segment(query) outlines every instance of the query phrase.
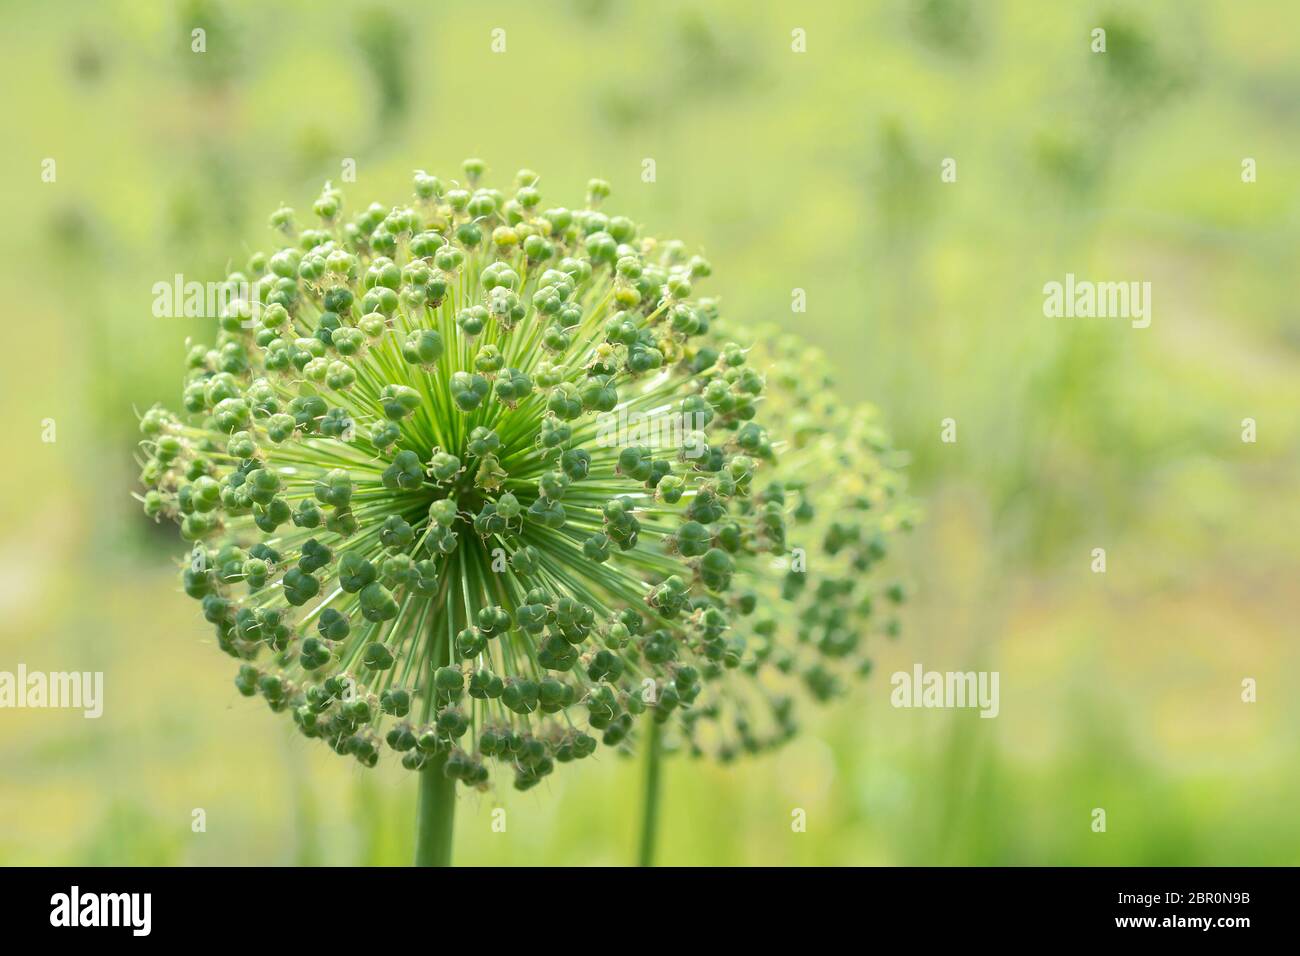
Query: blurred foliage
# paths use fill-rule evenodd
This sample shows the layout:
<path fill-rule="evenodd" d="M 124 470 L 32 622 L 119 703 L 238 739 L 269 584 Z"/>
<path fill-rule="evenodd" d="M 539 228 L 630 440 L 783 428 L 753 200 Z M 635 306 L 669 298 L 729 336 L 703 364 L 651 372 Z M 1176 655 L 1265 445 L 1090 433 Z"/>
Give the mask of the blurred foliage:
<path fill-rule="evenodd" d="M 175 536 L 144 521 L 131 499 L 136 408 L 177 399 L 185 338 L 211 335 L 207 321 L 151 317 L 153 282 L 217 278 L 268 242 L 264 216 L 282 200 L 301 208 L 353 158 L 360 181 L 344 185 L 351 203 L 406 196 L 414 167 L 452 176 L 464 155 L 481 154 L 501 174 L 525 165 L 541 171 L 544 196 L 577 195 L 591 175 L 610 179 L 619 210 L 699 243 L 732 317 L 779 321 L 827 349 L 848 397 L 876 400 L 913 456 L 913 482 L 930 515 L 898 558 L 916 596 L 900 641 L 879 649 L 874 680 L 818 717 L 784 753 L 719 769 L 675 759 L 667 771 L 661 860 L 668 863 L 1293 864 L 1300 861 L 1296 593 L 1300 562 L 1300 309 L 1293 291 L 1300 212 L 1300 8 L 1257 0 L 984 4 L 959 0 L 765 2 L 363 3 L 109 0 L 60 5 L 10 0 L 0 44 L 6 124 L 0 190 L 11 225 L 0 239 L 0 288 L 9 306 L 0 395 L 13 453 L 0 481 L 0 669 L 104 669 L 108 701 L 99 722 L 55 711 L 0 711 L 0 862 L 405 863 L 415 796 L 411 777 L 392 765 L 370 775 L 313 750 L 233 689 L 231 675 L 175 583 Z M 495 792 L 462 802 L 456 858 L 463 863 L 622 863 L 632 858 L 639 768 L 609 757 L 534 793 Z M 917 661 L 932 669 L 1001 671 L 1001 715 L 890 709 L 888 675 Z M 1065 275 L 1153 282 L 1153 326 L 1042 317 L 1042 285 Z M 1108 574 L 1088 572 L 1091 548 L 1108 548 Z M 1243 677 L 1259 681 L 1259 703 L 1239 702 Z M 791 808 L 808 811 L 808 833 L 790 833 Z M 1091 808 L 1107 809 L 1108 833 L 1090 831 Z M 1258 420 L 1259 443 L 1240 442 L 1244 417 Z M 1258 160 L 1258 183 L 1241 183 L 1242 158 Z M 938 441 L 945 417 L 958 420 L 958 443 Z M 492 833 L 490 810 L 508 808 L 507 833 Z M 791 289 L 807 290 L 808 313 L 791 314 Z M 1090 31 L 1107 29 L 1107 53 L 1090 53 Z M 957 182 L 939 181 L 943 158 L 958 160 Z M 207 810 L 207 833 L 190 832 L 193 808 Z M 790 51 L 793 28 L 807 30 L 807 53 Z M 192 29 L 205 28 L 207 53 L 191 53 Z M 39 441 L 44 418 L 57 421 L 57 443 Z M 507 30 L 507 53 L 489 50 L 495 27 Z M 45 157 L 58 161 L 55 184 L 39 179 Z M 656 182 L 640 181 L 645 157 L 656 160 Z"/>

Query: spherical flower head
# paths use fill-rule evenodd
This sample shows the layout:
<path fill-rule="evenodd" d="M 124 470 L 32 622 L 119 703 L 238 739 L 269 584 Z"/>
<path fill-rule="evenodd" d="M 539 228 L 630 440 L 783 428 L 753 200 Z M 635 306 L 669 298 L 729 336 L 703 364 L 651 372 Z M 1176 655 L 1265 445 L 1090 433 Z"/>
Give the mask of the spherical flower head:
<path fill-rule="evenodd" d="M 298 231 L 294 211 L 281 207 L 270 222 L 283 247 L 254 257 L 230 280 L 250 290 L 221 316 L 216 342 L 189 348 L 182 415 L 154 407 L 141 418 L 145 512 L 177 523 L 189 547 L 180 582 L 215 629 L 220 649 L 239 661 L 235 687 L 290 715 L 303 734 L 372 767 L 387 749 L 416 771 L 438 756 L 446 774 L 473 787 L 487 786 L 493 761 L 526 790 L 564 763 L 634 741 L 639 714 L 675 726 L 694 750 L 724 755 L 786 739 L 792 731 L 788 699 L 763 686 L 772 673 L 791 672 L 820 695 L 819 679 L 792 640 L 840 660 L 855 650 L 832 611 L 851 589 L 827 595 L 825 616 L 799 617 L 799 597 L 775 588 L 772 567 L 791 560 L 791 523 L 821 474 L 801 472 L 806 441 L 779 439 L 762 418 L 766 378 L 742 344 L 718 335 L 716 304 L 695 295 L 711 267 L 679 244 L 644 237 L 633 220 L 603 211 L 609 185 L 593 179 L 584 209 L 543 206 L 537 173 L 522 170 L 510 191 L 483 186 L 484 164 L 468 161 L 465 184 L 417 171 L 410 203 L 347 214 L 342 193 L 328 184 L 313 206 L 315 226 Z M 843 554 L 858 555 L 864 526 L 846 512 Z M 762 732 L 754 708 L 770 714 Z"/>
<path fill-rule="evenodd" d="M 737 344 L 717 345 L 722 365 L 736 363 L 730 377 L 746 377 L 756 368 L 765 370 L 761 417 L 774 436 L 775 455 L 757 475 L 742 509 L 758 513 L 760 525 L 784 536 L 773 557 L 753 562 L 741 580 L 730 634 L 748 651 L 744 668 L 756 677 L 747 685 L 735 685 L 689 742 L 693 751 L 726 759 L 779 745 L 797 734 L 795 702 L 800 696 L 827 703 L 872 672 L 872 650 L 878 638 L 896 639 L 901 630 L 899 611 L 907 596 L 902 583 L 884 574 L 895 539 L 912 528 L 920 512 L 906 490 L 906 454 L 895 449 L 875 405 L 848 405 L 838 399 L 827 356 L 797 336 L 764 325 L 752 330 L 715 320 L 709 335 L 719 342 L 751 342 L 740 361 Z M 683 715 L 688 732 L 693 730 L 696 714 Z M 712 358 L 712 350 L 705 345 L 703 359 Z"/>

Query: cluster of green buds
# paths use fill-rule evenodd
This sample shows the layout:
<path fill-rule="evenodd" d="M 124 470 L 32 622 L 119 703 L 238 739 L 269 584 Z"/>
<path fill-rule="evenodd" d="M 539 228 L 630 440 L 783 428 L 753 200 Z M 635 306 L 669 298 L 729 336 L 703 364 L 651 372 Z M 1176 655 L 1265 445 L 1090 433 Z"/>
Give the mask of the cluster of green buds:
<path fill-rule="evenodd" d="M 235 687 L 290 715 L 301 732 L 371 767 L 387 747 L 415 771 L 437 758 L 450 778 L 486 787 L 490 761 L 511 769 L 521 790 L 536 784 L 560 764 L 635 741 L 639 715 L 676 726 L 693 751 L 725 756 L 778 743 L 794 730 L 788 681 L 801 682 L 821 698 L 835 690 L 837 665 L 862 659 L 861 624 L 874 596 L 861 577 L 883 552 L 895 482 L 874 424 L 822 411 L 797 356 L 772 353 L 781 401 L 769 401 L 767 376 L 748 347 L 720 334 L 717 302 L 694 294 L 711 267 L 679 242 L 645 238 L 631 219 L 601 211 L 610 187 L 593 179 L 583 209 L 543 208 L 536 173 L 521 170 L 510 193 L 480 185 L 484 164 L 470 159 L 462 183 L 417 172 L 410 202 L 344 216 L 342 194 L 327 184 L 305 229 L 285 207 L 270 218 L 283 246 L 228 277 L 232 286 L 254 290 L 222 312 L 214 345 L 190 345 L 182 415 L 155 406 L 141 417 L 143 505 L 148 516 L 175 521 L 190 547 L 182 584 L 215 629 L 220 649 L 240 661 Z M 610 416 L 669 416 L 688 423 L 671 441 L 608 440 Z M 836 573 L 802 584 L 792 564 L 796 530 Z M 817 502 L 830 467 L 860 469 L 846 498 Z M 791 432 L 784 435 L 763 417 L 770 404 Z"/>
<path fill-rule="evenodd" d="M 735 635 L 748 650 L 744 668 L 757 678 L 746 686 L 738 685 L 713 708 L 684 715 L 686 725 L 706 716 L 725 732 L 709 754 L 724 760 L 786 741 L 797 732 L 793 705 L 802 694 L 824 704 L 872 672 L 872 635 L 894 640 L 901 631 L 899 612 L 907 593 L 900 581 L 879 576 L 895 537 L 912 529 L 919 512 L 906 490 L 906 454 L 894 448 L 878 407 L 865 403 L 850 406 L 839 400 L 826 355 L 799 337 L 768 326 L 749 331 L 718 322 L 713 334 L 752 342 L 746 359 L 765 371 L 763 421 L 780 439 L 777 454 L 743 507 L 777 511 L 787 517 L 785 551 L 774 559 L 757 561 L 745 583 L 745 612 L 733 622 Z M 755 732 L 754 714 L 771 715 L 765 727 Z M 691 738 L 691 753 L 702 754 L 698 740 Z M 728 719 L 719 719 L 719 707 L 729 711 Z"/>

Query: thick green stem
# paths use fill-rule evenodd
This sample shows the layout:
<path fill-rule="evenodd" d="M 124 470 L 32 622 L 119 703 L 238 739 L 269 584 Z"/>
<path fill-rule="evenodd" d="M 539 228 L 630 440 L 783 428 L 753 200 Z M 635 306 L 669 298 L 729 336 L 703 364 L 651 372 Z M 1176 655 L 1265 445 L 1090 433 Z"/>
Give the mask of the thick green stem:
<path fill-rule="evenodd" d="M 437 754 L 419 773 L 418 825 L 415 866 L 450 867 L 456 794 L 456 781 L 445 776 L 443 771 L 446 758 L 445 754 Z"/>
<path fill-rule="evenodd" d="M 646 767 L 642 823 L 638 861 L 640 867 L 653 867 L 653 862 L 657 829 L 660 787 L 661 739 L 660 726 L 651 714 L 647 719 L 648 728 L 645 738 Z"/>

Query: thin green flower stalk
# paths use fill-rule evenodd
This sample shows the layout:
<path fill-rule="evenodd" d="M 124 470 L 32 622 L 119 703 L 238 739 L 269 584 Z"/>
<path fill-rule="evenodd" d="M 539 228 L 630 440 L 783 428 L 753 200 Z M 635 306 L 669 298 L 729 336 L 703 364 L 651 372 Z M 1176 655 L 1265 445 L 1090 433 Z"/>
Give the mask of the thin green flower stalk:
<path fill-rule="evenodd" d="M 741 614 L 732 620 L 732 634 L 746 650 L 740 669 L 755 678 L 709 706 L 697 706 L 681 715 L 682 741 L 662 741 L 660 733 L 649 735 L 638 860 L 643 867 L 654 862 L 661 754 L 679 749 L 728 762 L 742 754 L 761 752 L 796 736 L 795 703 L 802 696 L 826 704 L 871 673 L 873 638 L 895 639 L 900 631 L 899 607 L 907 596 L 900 581 L 881 579 L 880 571 L 895 536 L 912 528 L 918 512 L 905 490 L 906 454 L 894 448 L 875 405 L 845 405 L 838 400 L 826 356 L 797 336 L 764 326 L 755 335 L 717 322 L 708 337 L 751 341 L 745 361 L 765 374 L 762 418 L 773 434 L 782 436 L 746 507 L 779 507 L 788 518 L 786 552 L 761 558 L 749 565 L 739 597 Z"/>
<path fill-rule="evenodd" d="M 718 303 L 694 294 L 711 267 L 677 242 L 645 238 L 630 219 L 600 211 L 610 187 L 593 179 L 584 209 L 541 208 L 537 174 L 521 170 L 511 194 L 479 186 L 483 163 L 467 160 L 464 185 L 417 172 L 409 204 L 342 215 L 342 193 L 328 185 L 314 205 L 315 226 L 299 231 L 287 207 L 271 216 L 283 246 L 229 277 L 256 290 L 224 311 L 215 343 L 190 347 L 181 415 L 155 407 L 141 417 L 145 513 L 176 522 L 192 549 L 180 574 L 227 654 L 239 661 L 236 688 L 291 716 L 303 734 L 373 767 L 386 746 L 422 778 L 420 861 L 448 861 L 452 804 L 441 779 L 486 789 L 493 761 L 523 790 L 603 745 L 627 750 L 639 734 L 637 715 L 672 721 L 693 747 L 727 753 L 778 743 L 792 727 L 785 699 L 758 689 L 756 674 L 792 663 L 779 649 L 780 595 L 760 591 L 770 562 L 787 552 L 787 520 L 795 504 L 762 478 L 778 461 L 777 443 L 759 419 L 765 380 L 742 346 L 711 334 Z M 609 433 L 609 422 L 668 417 L 687 422 L 668 443 Z"/>

